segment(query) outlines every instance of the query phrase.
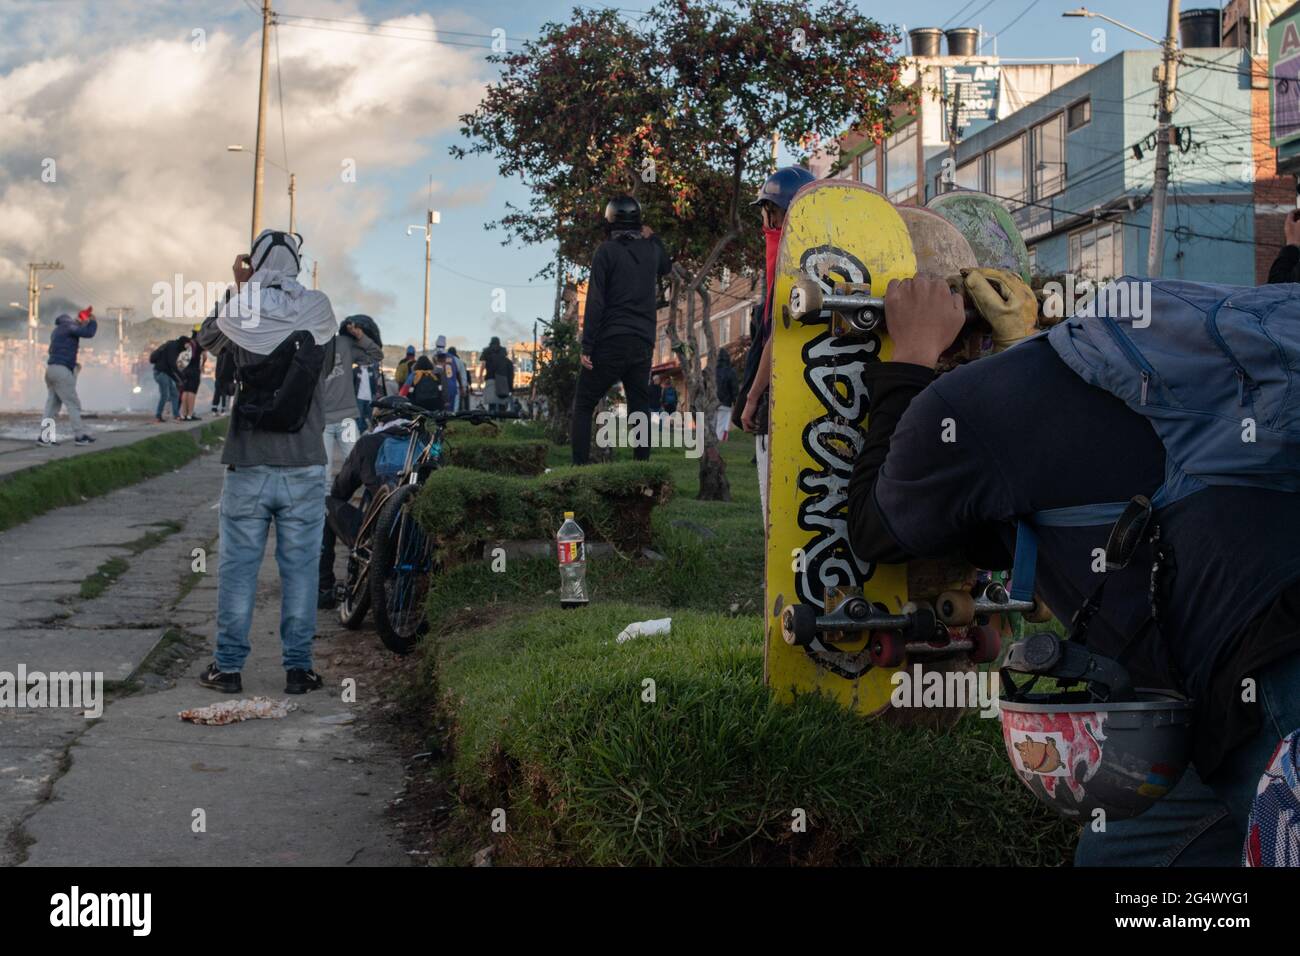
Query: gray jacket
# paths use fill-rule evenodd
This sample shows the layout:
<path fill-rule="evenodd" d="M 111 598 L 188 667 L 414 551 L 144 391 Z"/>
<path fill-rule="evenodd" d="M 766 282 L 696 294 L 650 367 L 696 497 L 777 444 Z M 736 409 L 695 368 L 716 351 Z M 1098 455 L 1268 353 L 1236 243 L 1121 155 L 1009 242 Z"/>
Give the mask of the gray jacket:
<path fill-rule="evenodd" d="M 353 373 L 354 364 L 368 365 L 382 361 L 383 349 L 362 333 L 360 339 L 345 333 L 336 336 L 334 342 L 333 365 L 322 369 L 320 384 L 325 424 L 334 424 L 358 417 L 360 410 L 357 401 Z"/>

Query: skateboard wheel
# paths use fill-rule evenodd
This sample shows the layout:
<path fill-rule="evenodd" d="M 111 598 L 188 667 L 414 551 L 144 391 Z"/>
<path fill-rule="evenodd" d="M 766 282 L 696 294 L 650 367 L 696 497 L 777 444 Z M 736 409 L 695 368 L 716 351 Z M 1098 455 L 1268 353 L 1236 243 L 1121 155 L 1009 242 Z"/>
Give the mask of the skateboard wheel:
<path fill-rule="evenodd" d="M 991 625 L 981 625 L 970 630 L 968 637 L 972 640 L 974 645 L 970 653 L 971 662 L 978 664 L 994 662 L 1001 653 L 1001 637 L 997 629 Z"/>
<path fill-rule="evenodd" d="M 816 313 L 821 311 L 822 303 L 822 290 L 820 284 L 810 279 L 798 279 L 791 290 L 789 304 L 790 315 L 795 319 L 799 319 L 807 315 Z"/>
<path fill-rule="evenodd" d="M 974 620 L 975 614 L 975 602 L 972 596 L 964 592 L 956 591 L 947 591 L 940 594 L 936 604 L 937 617 L 941 623 L 950 626 L 963 626 L 971 624 Z"/>
<path fill-rule="evenodd" d="M 816 610 L 811 605 L 788 605 L 782 612 L 782 635 L 787 644 L 800 647 L 809 646 L 815 639 L 817 634 L 816 619 Z"/>
<path fill-rule="evenodd" d="M 868 648 L 869 657 L 873 666 L 885 668 L 895 667 L 901 664 L 906 656 L 906 645 L 899 634 L 889 631 L 872 632 Z"/>
<path fill-rule="evenodd" d="M 1032 623 L 1045 623 L 1049 621 L 1053 618 L 1053 614 L 1050 608 L 1036 595 L 1034 599 L 1035 606 L 1032 611 L 1026 613 L 1024 616 L 1026 620 Z"/>

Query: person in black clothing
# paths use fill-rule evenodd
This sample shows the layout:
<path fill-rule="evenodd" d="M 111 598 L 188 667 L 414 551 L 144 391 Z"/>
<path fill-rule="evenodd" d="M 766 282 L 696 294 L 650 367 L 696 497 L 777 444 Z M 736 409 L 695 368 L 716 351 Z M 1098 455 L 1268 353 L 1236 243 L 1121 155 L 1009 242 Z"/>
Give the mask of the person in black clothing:
<path fill-rule="evenodd" d="M 355 443 L 333 481 L 326 502 L 326 514 L 318 572 L 318 608 L 332 608 L 336 606 L 334 564 L 336 542 L 341 540 L 349 549 L 354 546 L 364 515 L 364 506 L 379 490 L 383 482 L 376 472 L 375 465 L 382 445 L 388 438 L 409 436 L 409 432 L 398 424 L 381 431 L 366 431 Z M 352 504 L 352 498 L 360 488 L 366 492 L 361 508 Z"/>
<path fill-rule="evenodd" d="M 960 554 L 978 568 L 1007 569 L 1014 555 L 1016 522 L 1044 510 L 1152 496 L 1165 479 L 1165 449 L 1148 420 L 1070 370 L 1046 338 L 1036 337 L 936 377 L 938 359 L 958 337 L 965 321 L 963 304 L 942 279 L 891 281 L 884 302 L 894 349 L 891 361 L 868 363 L 865 374 L 870 407 L 866 434 L 849 482 L 847 537 L 859 561 L 889 563 Z M 1124 658 L 1136 686 L 1177 690 L 1194 701 L 1193 764 L 1175 787 L 1138 818 L 1108 822 L 1103 833 L 1083 826 L 1076 865 L 1237 865 L 1251 799 L 1278 737 L 1300 725 L 1300 551 L 1293 542 L 1300 519 L 1300 495 L 1242 487 L 1210 486 L 1159 511 L 1162 546 L 1172 549 L 1172 576 L 1159 598 L 1164 640 L 1141 639 L 1149 615 L 1150 544 L 1145 544 L 1129 566 L 1109 574 L 1104 601 L 1088 632 L 1088 648 L 1101 655 Z M 1038 591 L 1060 620 L 1068 620 L 1096 588 L 1095 555 L 1105 546 L 1110 526 L 1041 527 L 1037 567 Z M 997 334 L 999 313 L 1034 295 L 1017 279 L 996 291 L 975 271 L 966 280 L 967 291 Z M 1259 688 L 1247 702 L 1243 687 Z"/>
<path fill-rule="evenodd" d="M 731 422 L 732 409 L 739 393 L 739 383 L 737 374 L 726 349 L 719 349 L 715 373 L 718 401 L 719 405 L 716 418 L 716 434 L 719 441 L 726 440 Z"/>
<path fill-rule="evenodd" d="M 415 365 L 412 375 L 412 383 L 407 397 L 415 404 L 420 406 L 430 412 L 438 412 L 443 410 L 445 402 L 443 384 L 445 379 L 441 370 L 435 367 L 428 356 L 420 356 Z"/>
<path fill-rule="evenodd" d="M 592 263 L 583 326 L 581 363 L 574 402 L 571 439 L 573 463 L 586 464 L 589 459 L 593 410 L 615 382 L 623 382 L 629 415 L 640 414 L 648 424 L 641 432 L 648 443 L 635 448 L 633 457 L 641 461 L 649 458 L 650 371 L 656 328 L 656 304 L 659 279 L 669 273 L 672 263 L 662 243 L 641 220 L 640 204 L 630 196 L 620 196 L 608 202 L 605 212 L 607 239 L 597 248 Z"/>
<path fill-rule="evenodd" d="M 1300 208 L 1288 213 L 1283 224 L 1286 244 L 1280 251 L 1270 269 L 1268 276 L 1268 284 L 1296 283 L 1300 281 Z"/>
<path fill-rule="evenodd" d="M 190 341 L 188 336 L 182 336 L 165 343 L 150 353 L 149 360 L 153 368 L 155 382 L 159 389 L 159 398 L 154 421 L 162 424 L 164 407 L 170 402 L 173 421 L 181 420 L 180 399 L 181 374 L 180 365 L 180 358 L 183 352 L 188 354 Z"/>
<path fill-rule="evenodd" d="M 225 412 L 228 408 L 230 397 L 234 394 L 235 386 L 234 380 L 236 367 L 233 350 L 224 350 L 217 355 L 215 362 L 213 395 L 211 412 L 214 416 Z"/>
<path fill-rule="evenodd" d="M 652 375 L 651 378 L 648 393 L 648 407 L 652 415 L 661 412 L 662 408 L 662 403 L 663 389 L 658 375 Z"/>
<path fill-rule="evenodd" d="M 500 342 L 499 337 L 493 336 L 489 344 L 481 353 L 480 360 L 484 373 L 484 401 L 490 410 L 497 411 L 501 409 L 502 403 L 499 397 L 498 378 L 504 380 L 509 374 L 508 364 L 509 360 L 508 354 Z"/>

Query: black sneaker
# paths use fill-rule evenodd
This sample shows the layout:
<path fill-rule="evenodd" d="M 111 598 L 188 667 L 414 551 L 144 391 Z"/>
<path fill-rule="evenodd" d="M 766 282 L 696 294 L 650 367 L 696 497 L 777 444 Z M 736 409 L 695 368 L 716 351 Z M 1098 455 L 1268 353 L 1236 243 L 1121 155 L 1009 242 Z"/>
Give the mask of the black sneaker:
<path fill-rule="evenodd" d="M 92 436 L 88 434 L 84 434 L 75 438 L 74 444 L 79 445 L 86 445 L 94 443 L 97 440 Z"/>
<path fill-rule="evenodd" d="M 290 694 L 304 694 L 310 691 L 323 687 L 323 679 L 313 671 L 299 668 L 287 670 L 285 693 Z"/>
<path fill-rule="evenodd" d="M 337 590 L 333 585 L 330 588 L 318 588 L 318 601 L 317 605 L 318 609 L 333 609 L 337 607 L 339 602 Z"/>
<path fill-rule="evenodd" d="M 55 446 L 58 444 L 57 440 L 47 439 L 43 437 L 38 437 L 36 441 L 38 445 L 50 447 Z"/>
<path fill-rule="evenodd" d="M 199 677 L 199 683 L 203 686 L 227 693 L 237 693 L 242 691 L 242 678 L 238 672 L 221 672 L 214 660 Z"/>

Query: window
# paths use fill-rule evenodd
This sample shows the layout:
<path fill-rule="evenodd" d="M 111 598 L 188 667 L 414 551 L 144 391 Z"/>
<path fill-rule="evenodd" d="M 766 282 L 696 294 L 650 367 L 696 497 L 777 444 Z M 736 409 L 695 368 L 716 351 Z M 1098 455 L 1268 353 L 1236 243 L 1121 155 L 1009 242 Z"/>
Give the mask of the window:
<path fill-rule="evenodd" d="M 994 196 L 1006 200 L 1024 201 L 1027 197 L 1027 188 L 1025 164 L 1025 138 L 1023 134 L 991 151 L 991 191 Z"/>
<path fill-rule="evenodd" d="M 886 147 L 886 185 L 885 192 L 890 200 L 897 202 L 916 196 L 918 175 L 917 162 L 917 123 L 913 122 L 909 126 L 890 137 Z"/>
<path fill-rule="evenodd" d="M 858 181 L 873 188 L 878 188 L 876 152 L 876 147 L 873 143 L 858 157 Z"/>
<path fill-rule="evenodd" d="M 1029 247 L 1027 251 L 1028 253 L 1028 262 L 1029 272 L 1031 276 L 1037 273 L 1037 252 L 1036 247 Z"/>
<path fill-rule="evenodd" d="M 1071 234 L 1069 241 L 1070 271 L 1080 277 L 1098 281 L 1114 278 L 1123 275 L 1122 223 L 1104 222 Z"/>
<path fill-rule="evenodd" d="M 719 331 L 718 344 L 723 345 L 729 342 L 731 338 L 731 327 L 732 323 L 731 316 L 724 316 L 719 323 Z"/>
<path fill-rule="evenodd" d="M 980 190 L 982 186 L 980 170 L 980 159 L 976 158 L 962 165 L 957 168 L 955 176 L 956 185 L 960 188 L 974 190 Z"/>
<path fill-rule="evenodd" d="M 1066 171 L 1064 142 L 1065 138 L 1065 114 L 1058 114 L 1051 119 L 1033 128 L 1032 133 L 1034 164 L 1034 198 L 1039 199 L 1057 194 L 1065 188 Z"/>
<path fill-rule="evenodd" d="M 1087 125 L 1091 118 L 1090 98 L 1079 101 L 1068 108 L 1068 130 L 1073 131 Z"/>

